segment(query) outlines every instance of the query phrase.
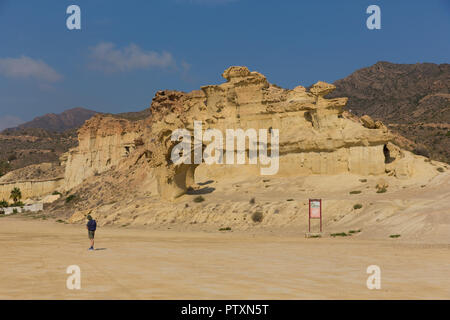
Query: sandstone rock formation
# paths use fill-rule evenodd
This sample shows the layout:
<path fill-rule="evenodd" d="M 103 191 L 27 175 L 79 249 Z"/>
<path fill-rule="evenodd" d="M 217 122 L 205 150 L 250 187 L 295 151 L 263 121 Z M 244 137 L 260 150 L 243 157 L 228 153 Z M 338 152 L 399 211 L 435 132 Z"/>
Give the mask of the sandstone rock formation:
<path fill-rule="evenodd" d="M 375 129 L 376 127 L 375 122 L 370 116 L 366 115 L 365 115 L 360 118 L 362 119 L 360 119 L 364 127 L 371 129 Z"/>
<path fill-rule="evenodd" d="M 66 167 L 65 174 L 65 189 L 68 190 L 79 184 L 86 178 L 103 172 L 118 164 L 123 159 L 135 150 L 135 139 L 139 137 L 143 127 L 142 121 L 132 122 L 122 119 L 118 119 L 100 114 L 98 114 L 86 122 L 84 126 L 78 130 L 78 137 L 79 143 L 78 147 L 72 149 L 60 159 Z"/>
<path fill-rule="evenodd" d="M 315 174 L 328 175 L 347 173 L 366 175 L 381 175 L 388 171 L 395 175 L 397 170 L 403 175 L 414 174 L 414 158 L 402 162 L 407 166 L 398 166 L 401 159 L 412 157 L 391 144 L 392 136 L 384 125 L 372 121 L 369 129 L 342 112 L 348 99 L 344 98 L 327 99 L 323 97 L 335 89 L 334 85 L 318 82 L 308 91 L 301 86 L 288 90 L 270 84 L 262 74 L 250 71 L 245 67 L 229 67 L 222 75 L 227 81 L 223 84 L 205 86 L 198 90 L 187 93 L 172 91 L 161 91 L 156 94 L 151 107 L 151 116 L 144 120 L 130 121 L 100 114 L 89 121 L 79 130 L 79 146 L 69 152 L 66 160 L 65 189 L 70 190 L 79 185 L 86 179 L 105 173 L 111 176 L 128 176 L 134 174 L 140 177 L 130 187 L 139 188 L 141 193 L 168 199 L 173 199 L 185 193 L 189 187 L 195 187 L 195 176 L 213 179 L 260 175 L 260 169 L 266 166 L 261 163 L 240 165 L 236 164 L 172 163 L 171 154 L 178 141 L 171 141 L 172 133 L 179 129 L 185 129 L 190 133 L 194 132 L 194 121 L 201 121 L 203 131 L 216 128 L 225 135 L 227 129 L 254 129 L 279 130 L 279 165 L 278 176 L 311 175 Z M 245 159 L 249 160 L 250 145 L 245 146 Z M 269 155 L 273 150 L 270 138 L 266 145 Z M 203 141 L 201 148 L 206 149 L 209 143 Z"/>

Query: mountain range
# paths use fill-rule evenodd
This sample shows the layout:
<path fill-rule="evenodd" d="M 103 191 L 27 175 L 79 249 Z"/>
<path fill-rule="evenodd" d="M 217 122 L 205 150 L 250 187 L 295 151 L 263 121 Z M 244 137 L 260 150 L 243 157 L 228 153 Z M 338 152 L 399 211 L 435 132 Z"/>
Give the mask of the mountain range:
<path fill-rule="evenodd" d="M 51 113 L 41 116 L 37 117 L 30 121 L 19 125 L 15 127 L 6 129 L 2 132 L 5 133 L 16 131 L 21 131 L 25 129 L 43 129 L 48 131 L 57 132 L 64 132 L 64 131 L 77 128 L 84 124 L 85 121 L 89 119 L 98 112 L 90 110 L 83 108 L 79 107 L 77 108 L 70 109 L 58 114 Z"/>

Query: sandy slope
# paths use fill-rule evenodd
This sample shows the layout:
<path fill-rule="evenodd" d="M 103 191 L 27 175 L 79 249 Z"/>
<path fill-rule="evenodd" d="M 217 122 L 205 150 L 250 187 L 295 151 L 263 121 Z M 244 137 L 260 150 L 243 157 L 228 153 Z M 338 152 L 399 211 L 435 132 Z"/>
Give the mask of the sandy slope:
<path fill-rule="evenodd" d="M 200 231 L 216 231 L 220 228 L 231 227 L 233 231 L 251 232 L 256 231 L 293 235 L 307 228 L 308 198 L 323 198 L 324 230 L 328 233 L 362 229 L 358 237 L 371 240 L 385 239 L 394 234 L 401 234 L 402 239 L 411 241 L 435 243 L 450 243 L 450 170 L 440 173 L 433 167 L 423 172 L 423 177 L 419 174 L 412 178 L 404 180 L 389 176 L 382 177 L 389 185 L 386 193 L 377 193 L 375 187 L 380 176 L 361 176 L 348 174 L 332 176 L 313 175 L 305 177 L 265 177 L 222 178 L 217 181 L 208 181 L 207 176 L 197 180 L 202 182 L 199 190 L 178 198 L 174 203 L 166 202 L 150 197 L 128 197 L 126 184 L 119 193 L 109 195 L 116 198 L 115 202 L 105 203 L 94 209 L 80 210 L 71 217 L 70 222 L 85 221 L 85 215 L 90 212 L 101 225 L 132 226 L 146 226 L 159 230 Z M 252 215 L 256 212 L 263 213 L 263 221 L 259 223 L 252 222 Z M 205 200 L 199 203 L 194 201 L 200 194 Z M 353 209 L 356 204 L 362 205 L 361 209 Z M 360 191 L 360 194 L 351 194 L 352 191 Z M 98 194 L 94 189 L 91 194 Z"/>
<path fill-rule="evenodd" d="M 356 237 L 341 239 L 305 239 L 300 232 L 298 236 L 273 235 L 251 232 L 230 232 L 226 233 L 158 231 L 142 228 L 101 227 L 98 231 L 97 251 L 87 252 L 87 234 L 82 226 L 27 219 L 18 216 L 0 218 L 0 299 L 232 299 L 333 299 L 374 299 L 378 298 L 399 299 L 419 298 L 424 299 L 450 299 L 450 248 L 448 244 L 424 244 L 413 243 L 400 239 L 366 240 Z M 74 264 L 79 265 L 82 273 L 82 289 L 78 291 L 66 290 L 66 267 Z M 380 266 L 382 274 L 381 290 L 369 290 L 366 286 L 366 268 L 373 264 Z"/>

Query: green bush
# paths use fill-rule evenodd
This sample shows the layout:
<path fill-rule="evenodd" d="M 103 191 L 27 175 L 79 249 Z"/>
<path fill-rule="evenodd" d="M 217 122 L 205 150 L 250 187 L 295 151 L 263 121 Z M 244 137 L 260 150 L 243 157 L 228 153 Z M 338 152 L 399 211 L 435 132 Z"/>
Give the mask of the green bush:
<path fill-rule="evenodd" d="M 220 228 L 219 231 L 231 231 L 232 230 L 231 227 L 227 227 L 223 228 Z"/>
<path fill-rule="evenodd" d="M 363 191 L 356 190 L 358 191 L 352 191 L 348 193 L 352 194 L 359 194 Z"/>
<path fill-rule="evenodd" d="M 57 191 L 55 191 L 51 194 L 54 195 L 58 195 L 62 196 L 62 193 Z"/>
<path fill-rule="evenodd" d="M 342 233 L 335 233 L 329 234 L 333 237 L 338 237 L 336 236 L 345 237 L 349 235 L 344 232 L 340 232 Z"/>
<path fill-rule="evenodd" d="M 440 167 L 439 168 L 438 166 L 437 171 L 442 173 L 443 172 L 445 171 L 444 168 Z"/>
<path fill-rule="evenodd" d="M 364 206 L 361 204 L 355 204 L 353 207 L 355 210 L 360 209 Z"/>
<path fill-rule="evenodd" d="M 193 201 L 197 203 L 199 203 L 205 201 L 204 197 L 200 196 L 196 196 L 198 197 L 195 197 Z"/>
<path fill-rule="evenodd" d="M 9 203 L 3 199 L 4 200 L 0 201 L 0 208 L 5 208 L 9 206 Z"/>
<path fill-rule="evenodd" d="M 74 195 L 69 195 L 65 200 L 66 203 L 68 203 L 76 199 L 76 196 Z"/>
<path fill-rule="evenodd" d="M 394 234 L 389 236 L 391 238 L 398 238 L 402 235 L 398 234 Z"/>
<path fill-rule="evenodd" d="M 263 219 L 263 213 L 261 211 L 257 211 L 253 213 L 251 217 L 253 221 L 254 222 L 258 223 L 262 221 Z"/>
<path fill-rule="evenodd" d="M 379 193 L 383 193 L 387 192 L 387 188 L 385 187 L 383 187 L 379 189 L 375 192 Z"/>

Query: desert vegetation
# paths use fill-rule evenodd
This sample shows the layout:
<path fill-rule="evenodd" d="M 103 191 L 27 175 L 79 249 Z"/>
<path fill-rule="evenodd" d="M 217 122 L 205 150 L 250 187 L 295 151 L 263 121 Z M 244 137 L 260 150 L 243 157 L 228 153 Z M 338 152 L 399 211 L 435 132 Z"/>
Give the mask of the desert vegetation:
<path fill-rule="evenodd" d="M 20 189 L 16 187 L 11 190 L 10 199 L 12 199 L 15 205 L 16 204 L 17 204 L 22 197 L 22 194 Z"/>
<path fill-rule="evenodd" d="M 251 218 L 253 222 L 258 223 L 262 222 L 262 221 L 264 217 L 263 213 L 261 211 L 257 211 L 252 214 Z"/>
<path fill-rule="evenodd" d="M 205 201 L 205 198 L 202 196 L 199 196 L 195 197 L 193 201 L 197 203 L 200 203 Z"/>

